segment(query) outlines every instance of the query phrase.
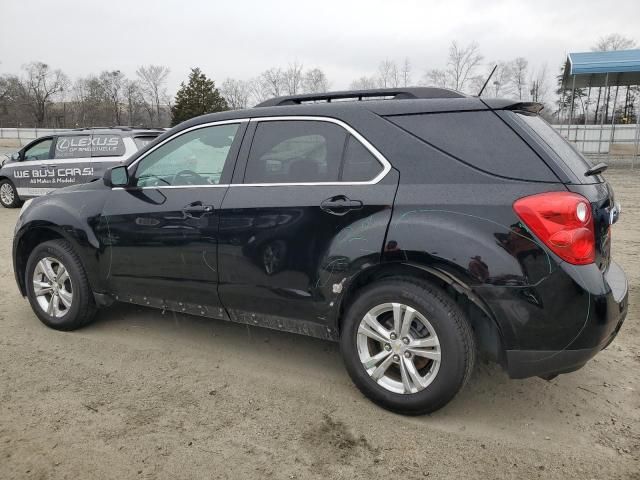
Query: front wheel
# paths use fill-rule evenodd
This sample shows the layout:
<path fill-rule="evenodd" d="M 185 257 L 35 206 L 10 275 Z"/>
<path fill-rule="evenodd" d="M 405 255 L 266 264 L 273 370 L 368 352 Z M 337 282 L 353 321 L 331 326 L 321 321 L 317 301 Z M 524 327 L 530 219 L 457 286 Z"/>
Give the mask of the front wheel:
<path fill-rule="evenodd" d="M 344 321 L 340 340 L 341 350 L 347 371 L 358 388 L 373 401 L 385 408 L 403 414 L 416 415 L 428 413 L 439 409 L 451 400 L 464 385 L 470 376 L 475 360 L 475 343 L 472 330 L 462 311 L 446 293 L 430 283 L 406 278 L 394 278 L 376 283 L 364 289 L 348 309 Z"/>
<path fill-rule="evenodd" d="M 11 181 L 7 179 L 0 180 L 0 203 L 3 207 L 8 208 L 16 208 L 20 206 L 21 202 L 19 198 L 15 187 Z"/>
<path fill-rule="evenodd" d="M 64 240 L 53 240 L 42 243 L 35 248 L 28 259 L 25 274 L 27 295 L 32 308 L 38 317 L 43 323 L 52 328 L 65 331 L 77 329 L 89 322 L 95 314 L 96 308 L 91 289 L 82 263 L 70 244 Z"/>

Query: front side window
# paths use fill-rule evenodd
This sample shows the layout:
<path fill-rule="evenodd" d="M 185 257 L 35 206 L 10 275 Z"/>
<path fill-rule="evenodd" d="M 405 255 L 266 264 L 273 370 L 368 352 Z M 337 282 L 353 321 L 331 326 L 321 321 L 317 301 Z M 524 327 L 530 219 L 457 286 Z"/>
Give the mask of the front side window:
<path fill-rule="evenodd" d="M 24 152 L 24 160 L 44 160 L 49 159 L 50 150 L 53 140 L 50 138 L 37 143 L 29 148 Z"/>
<path fill-rule="evenodd" d="M 336 124 L 319 121 L 265 121 L 258 123 L 250 150 L 244 181 L 249 184 L 258 183 L 272 184 L 277 183 L 304 183 L 335 182 L 339 180 L 339 173 L 346 136 L 345 130 Z"/>
<path fill-rule="evenodd" d="M 141 187 L 148 186 L 214 185 L 219 184 L 223 169 L 228 159 L 229 153 L 240 124 L 226 124 L 197 129 L 183 134 L 175 138 L 153 151 L 141 160 L 136 172 L 137 185 Z"/>

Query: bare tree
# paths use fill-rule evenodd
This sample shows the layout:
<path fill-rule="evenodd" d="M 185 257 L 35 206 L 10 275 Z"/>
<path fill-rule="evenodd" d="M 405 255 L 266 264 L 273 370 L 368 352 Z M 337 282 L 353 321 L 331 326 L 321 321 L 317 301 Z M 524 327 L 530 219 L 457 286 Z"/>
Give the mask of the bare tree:
<path fill-rule="evenodd" d="M 141 83 L 141 87 L 147 110 L 152 124 L 154 123 L 154 114 L 159 125 L 161 121 L 161 101 L 166 100 L 166 81 L 170 71 L 168 67 L 157 65 L 150 65 L 148 66 L 141 66 L 135 71 Z"/>
<path fill-rule="evenodd" d="M 423 78 L 423 84 L 427 86 L 432 86 L 442 88 L 447 88 L 450 86 L 449 81 L 449 76 L 447 72 L 443 70 L 437 69 L 433 69 L 426 72 Z"/>
<path fill-rule="evenodd" d="M 249 106 L 258 104 L 266 100 L 270 97 L 269 93 L 265 90 L 261 76 L 247 80 L 247 84 L 249 92 L 249 98 L 248 102 Z"/>
<path fill-rule="evenodd" d="M 400 83 L 400 77 L 398 69 L 396 63 L 387 59 L 379 63 L 378 70 L 378 82 L 379 87 L 384 88 L 397 88 Z"/>
<path fill-rule="evenodd" d="M 0 75 L 0 104 L 6 107 L 9 103 L 14 103 L 18 97 L 20 93 L 20 81 L 18 77 L 14 75 Z"/>
<path fill-rule="evenodd" d="M 264 71 L 260 75 L 259 80 L 261 92 L 261 96 L 268 98 L 282 96 L 287 86 L 282 69 L 274 67 Z"/>
<path fill-rule="evenodd" d="M 524 57 L 518 57 L 511 62 L 512 82 L 518 99 L 522 100 L 527 76 L 528 62 Z"/>
<path fill-rule="evenodd" d="M 529 82 L 531 86 L 529 93 L 530 93 L 531 101 L 540 103 L 544 103 L 549 90 L 549 86 L 547 80 L 547 65 L 543 64 L 536 72 L 532 73 Z"/>
<path fill-rule="evenodd" d="M 301 93 L 303 85 L 303 65 L 295 61 L 283 72 L 283 82 L 285 86 L 286 92 L 289 95 L 295 95 Z"/>
<path fill-rule="evenodd" d="M 329 91 L 329 82 L 325 74 L 320 68 L 314 68 L 305 72 L 303 80 L 303 88 L 306 93 L 323 93 Z"/>
<path fill-rule="evenodd" d="M 123 101 L 123 94 L 127 80 L 122 72 L 118 70 L 112 71 L 104 71 L 100 74 L 99 79 L 106 99 L 111 106 L 113 113 L 113 120 L 117 126 L 122 124 L 121 110 Z"/>
<path fill-rule="evenodd" d="M 32 112 L 36 125 L 41 126 L 44 122 L 46 117 L 48 105 L 55 97 L 63 92 L 68 85 L 69 81 L 65 74 L 60 70 L 52 70 L 47 64 L 40 62 L 32 62 L 22 67 L 26 74 L 25 78 L 20 81 L 20 87 L 22 100 L 28 105 Z"/>
<path fill-rule="evenodd" d="M 102 83 L 98 77 L 91 75 L 87 77 L 78 79 L 74 84 L 72 90 L 72 99 L 75 104 L 75 117 L 74 122 L 76 126 L 89 126 L 102 125 L 110 123 L 112 117 L 108 110 L 108 103 Z"/>
<path fill-rule="evenodd" d="M 377 79 L 374 77 L 363 76 L 353 81 L 350 85 L 350 89 L 355 90 L 360 90 L 373 89 L 377 87 Z"/>
<path fill-rule="evenodd" d="M 433 69 L 426 72 L 423 78 L 423 83 L 429 85 L 445 88 L 451 88 L 460 91 L 466 91 L 467 89 L 477 85 L 481 80 L 474 74 L 484 58 L 480 53 L 478 44 L 473 42 L 466 46 L 461 46 L 454 40 L 449 47 L 449 51 L 446 70 L 437 69 Z"/>
<path fill-rule="evenodd" d="M 489 89 L 494 97 L 509 95 L 512 91 L 512 78 L 513 74 L 511 64 L 507 62 L 499 61 L 501 62 L 491 62 L 487 72 L 487 76 L 489 75 L 494 66 L 496 66 L 496 70 L 493 75 L 488 86 L 494 88 Z M 483 78 L 483 84 L 486 78 Z"/>
<path fill-rule="evenodd" d="M 138 125 L 138 114 L 144 103 L 144 101 L 139 83 L 137 80 L 126 80 L 124 87 L 124 98 L 126 103 L 127 109 L 128 125 Z"/>
<path fill-rule="evenodd" d="M 411 85 L 412 82 L 411 75 L 412 68 L 411 63 L 408 57 L 406 57 L 401 68 L 400 75 L 400 80 L 403 87 L 407 87 Z"/>
<path fill-rule="evenodd" d="M 447 66 L 448 64 L 448 71 L 451 78 L 451 86 L 456 90 L 463 91 L 472 78 L 475 71 L 483 59 L 483 57 L 480 53 L 478 44 L 473 42 L 465 47 L 460 45 L 455 41 L 450 44 Z"/>
<path fill-rule="evenodd" d="M 248 82 L 231 78 L 227 78 L 223 82 L 220 88 L 221 94 L 225 99 L 230 110 L 244 109 L 248 107 L 249 103 L 249 98 L 251 94 L 251 86 Z"/>
<path fill-rule="evenodd" d="M 630 49 L 635 47 L 636 43 L 634 39 L 626 37 L 617 33 L 613 33 L 608 35 L 601 37 L 597 42 L 591 49 L 593 51 L 609 51 Z"/>

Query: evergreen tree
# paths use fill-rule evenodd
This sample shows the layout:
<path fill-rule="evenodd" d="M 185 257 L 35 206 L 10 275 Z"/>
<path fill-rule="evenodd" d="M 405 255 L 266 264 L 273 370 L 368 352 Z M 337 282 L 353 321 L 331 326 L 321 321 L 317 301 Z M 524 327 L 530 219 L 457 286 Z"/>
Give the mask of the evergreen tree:
<path fill-rule="evenodd" d="M 192 68 L 187 84 L 182 82 L 175 98 L 175 104 L 171 107 L 172 115 L 172 125 L 175 125 L 191 118 L 204 114 L 228 110 L 228 106 L 226 101 L 220 94 L 219 90 L 215 87 L 215 83 L 197 68 Z"/>

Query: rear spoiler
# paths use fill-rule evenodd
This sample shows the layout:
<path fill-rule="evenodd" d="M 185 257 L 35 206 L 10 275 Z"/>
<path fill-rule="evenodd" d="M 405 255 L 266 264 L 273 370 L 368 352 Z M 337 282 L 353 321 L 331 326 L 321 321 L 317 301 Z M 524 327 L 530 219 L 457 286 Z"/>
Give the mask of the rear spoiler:
<path fill-rule="evenodd" d="M 523 102 L 504 99 L 481 99 L 484 104 L 489 108 L 493 110 L 505 110 L 522 111 L 533 114 L 539 114 L 544 107 L 543 104 L 535 102 Z"/>

